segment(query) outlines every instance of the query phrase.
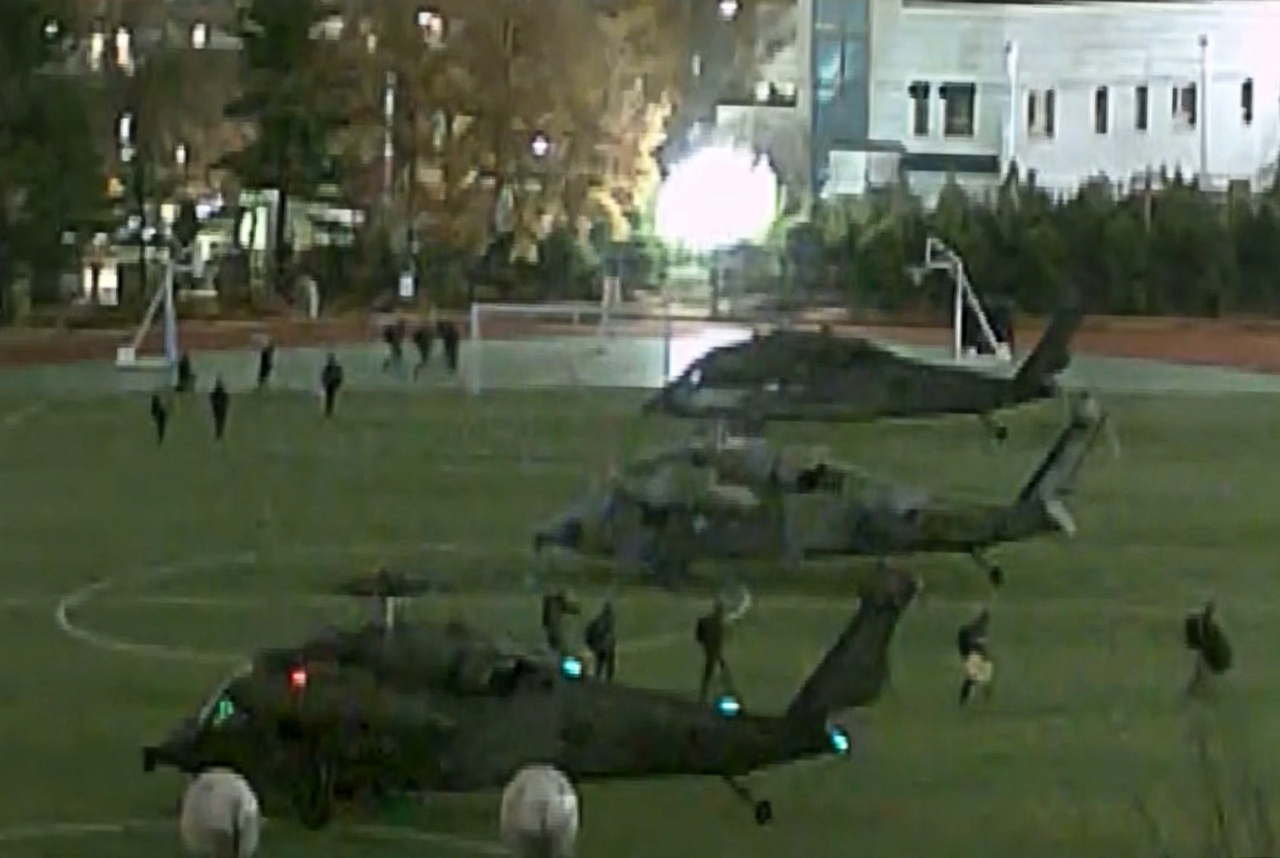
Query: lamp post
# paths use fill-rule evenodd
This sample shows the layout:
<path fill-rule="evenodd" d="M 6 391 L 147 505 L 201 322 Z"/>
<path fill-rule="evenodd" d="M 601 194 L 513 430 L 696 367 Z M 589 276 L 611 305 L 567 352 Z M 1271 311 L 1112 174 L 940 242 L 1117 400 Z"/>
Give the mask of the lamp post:
<path fill-rule="evenodd" d="M 1019 84 L 1019 53 L 1017 41 L 1007 41 L 1004 46 L 1004 58 L 1006 78 L 1009 91 L 1009 104 L 1006 117 L 1005 139 L 1004 143 L 1005 149 L 1002 168 L 1002 180 L 1007 177 L 1017 162 L 1018 128 L 1020 113 Z"/>
<path fill-rule="evenodd" d="M 383 185 L 383 200 L 385 208 L 390 209 L 392 199 L 394 179 L 394 124 L 395 118 L 397 77 L 395 71 L 387 71 L 385 77 L 383 108 L 384 108 Z"/>
<path fill-rule="evenodd" d="M 1198 84 L 1199 98 L 1198 112 L 1199 116 L 1199 175 L 1201 188 L 1207 190 L 1209 181 L 1209 139 L 1208 135 L 1210 115 L 1210 108 L 1208 62 L 1208 53 L 1209 41 L 1207 35 L 1202 34 L 1198 37 L 1199 59 L 1199 80 Z"/>

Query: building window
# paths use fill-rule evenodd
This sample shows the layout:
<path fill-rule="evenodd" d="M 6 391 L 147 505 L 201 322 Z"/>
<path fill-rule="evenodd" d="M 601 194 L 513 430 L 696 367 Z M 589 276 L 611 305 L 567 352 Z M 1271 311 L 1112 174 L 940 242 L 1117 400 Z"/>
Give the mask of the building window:
<path fill-rule="evenodd" d="M 1147 86 L 1142 85 L 1135 88 L 1135 130 L 1142 132 L 1146 132 L 1149 127 L 1149 90 Z"/>
<path fill-rule="evenodd" d="M 1241 101 L 1242 121 L 1244 125 L 1251 125 L 1254 117 L 1254 84 L 1252 78 L 1244 80 L 1241 86 Z"/>
<path fill-rule="evenodd" d="M 916 81 L 910 84 L 908 90 L 911 101 L 911 119 L 912 135 L 919 137 L 927 136 L 930 132 L 930 125 L 931 89 L 929 83 Z"/>
<path fill-rule="evenodd" d="M 948 137 L 974 137 L 975 130 L 976 85 L 967 83 L 945 83 L 940 88 L 940 94 L 944 103 L 944 135 Z"/>
<path fill-rule="evenodd" d="M 1056 116 L 1056 95 L 1054 89 L 1046 90 L 1029 90 L 1027 97 L 1027 128 L 1030 136 L 1051 139 L 1055 136 Z"/>
<path fill-rule="evenodd" d="M 1095 133 L 1102 135 L 1107 134 L 1109 129 L 1109 91 L 1106 86 L 1096 88 L 1094 95 L 1094 125 Z"/>
<path fill-rule="evenodd" d="M 1196 85 L 1192 83 L 1179 87 L 1175 87 L 1172 91 L 1171 107 L 1175 128 L 1184 129 L 1194 129 L 1197 121 L 1197 98 Z"/>

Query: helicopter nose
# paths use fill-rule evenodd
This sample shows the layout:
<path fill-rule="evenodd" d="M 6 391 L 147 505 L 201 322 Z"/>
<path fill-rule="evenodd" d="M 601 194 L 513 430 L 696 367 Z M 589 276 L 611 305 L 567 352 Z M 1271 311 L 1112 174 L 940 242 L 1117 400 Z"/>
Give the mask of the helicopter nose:
<path fill-rule="evenodd" d="M 583 533 L 583 524 L 581 520 L 571 516 L 537 532 L 534 537 L 534 552 L 539 552 L 548 547 L 557 547 L 569 549 L 575 549 L 579 547 L 582 541 Z"/>

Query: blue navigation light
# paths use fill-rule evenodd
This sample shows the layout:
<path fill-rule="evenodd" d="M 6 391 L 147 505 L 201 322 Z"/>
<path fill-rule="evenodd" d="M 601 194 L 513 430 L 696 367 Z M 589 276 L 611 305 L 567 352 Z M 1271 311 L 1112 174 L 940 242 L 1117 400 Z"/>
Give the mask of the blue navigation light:
<path fill-rule="evenodd" d="M 741 705 L 739 701 L 731 695 L 726 694 L 718 697 L 715 702 L 715 709 L 722 715 L 728 717 L 733 717 L 740 713 L 741 709 Z"/>
<path fill-rule="evenodd" d="M 851 743 L 848 733 L 843 729 L 837 725 L 833 725 L 828 728 L 828 736 L 833 752 L 837 754 L 846 754 L 850 751 Z"/>
<path fill-rule="evenodd" d="M 572 679 L 581 679 L 584 673 L 584 666 L 582 661 L 578 658 L 574 656 L 563 656 L 560 661 L 560 669 L 563 676 Z"/>

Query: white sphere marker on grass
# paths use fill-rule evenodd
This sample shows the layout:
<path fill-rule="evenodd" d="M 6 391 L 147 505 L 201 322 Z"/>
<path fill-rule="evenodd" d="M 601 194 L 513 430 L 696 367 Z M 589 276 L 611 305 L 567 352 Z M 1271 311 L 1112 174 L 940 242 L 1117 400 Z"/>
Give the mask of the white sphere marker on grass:
<path fill-rule="evenodd" d="M 184 796 L 179 826 L 181 838 L 187 854 L 195 858 L 252 858 L 257 851 L 262 820 L 258 799 L 249 783 L 239 774 L 227 769 L 209 769 L 193 779 Z"/>
<path fill-rule="evenodd" d="M 515 858 L 568 858 L 574 854 L 580 824 L 579 801 L 575 790 L 568 778 L 560 771 L 548 765 L 532 765 L 520 770 L 509 783 L 503 793 L 500 814 L 500 831 L 502 843 Z"/>

